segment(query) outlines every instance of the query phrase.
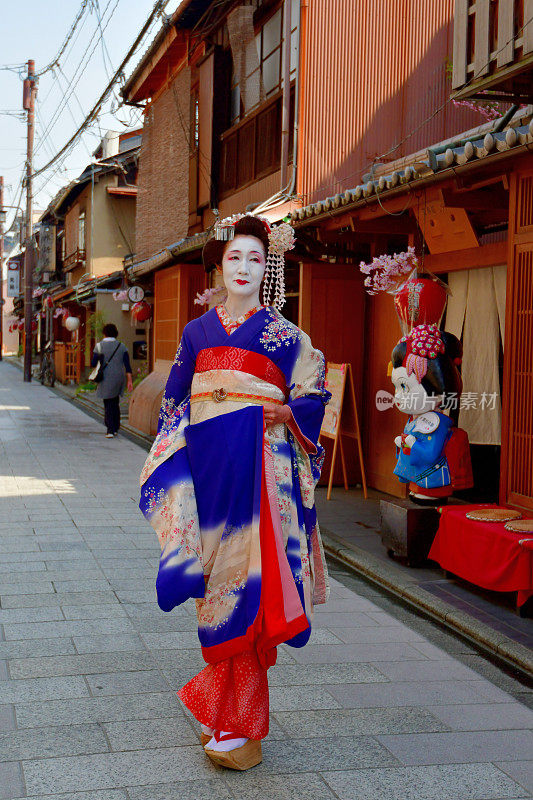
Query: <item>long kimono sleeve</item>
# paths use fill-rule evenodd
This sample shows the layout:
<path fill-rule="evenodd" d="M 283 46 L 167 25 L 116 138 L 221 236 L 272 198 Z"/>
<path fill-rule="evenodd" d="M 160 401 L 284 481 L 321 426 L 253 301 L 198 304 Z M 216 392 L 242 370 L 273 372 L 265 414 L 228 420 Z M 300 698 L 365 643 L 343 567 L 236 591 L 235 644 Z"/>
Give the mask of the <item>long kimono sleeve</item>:
<path fill-rule="evenodd" d="M 305 452 L 311 456 L 318 456 L 321 449 L 318 441 L 325 411 L 325 407 L 331 396 L 325 388 L 325 363 L 323 354 L 312 346 L 310 339 L 305 333 L 300 334 L 300 350 L 293 370 L 288 403 L 292 417 L 287 424 L 289 429 Z"/>
<path fill-rule="evenodd" d="M 166 612 L 190 598 L 203 596 L 205 587 L 203 574 L 202 553 L 196 500 L 185 439 L 185 432 L 190 422 L 190 390 L 195 368 L 195 356 L 186 327 L 179 347 L 163 395 L 158 425 L 158 433 L 141 474 L 141 491 L 140 508 L 157 533 L 161 548 L 161 554 L 156 586 L 158 605 Z"/>
<path fill-rule="evenodd" d="M 300 331 L 299 341 L 300 349 L 292 372 L 289 398 L 287 403 L 292 413 L 287 426 L 294 440 L 294 453 L 300 491 L 296 501 L 305 530 L 312 589 L 312 602 L 316 604 L 326 602 L 329 592 L 327 570 L 315 507 L 314 494 L 324 459 L 324 449 L 318 441 L 325 411 L 325 407 L 331 396 L 325 387 L 325 362 L 323 354 L 313 347 L 308 336 Z"/>
<path fill-rule="evenodd" d="M 167 382 L 163 396 L 158 423 L 158 435 L 162 428 L 169 426 L 181 405 L 190 397 L 190 389 L 195 367 L 195 359 L 193 350 L 186 327 L 179 345 Z"/>

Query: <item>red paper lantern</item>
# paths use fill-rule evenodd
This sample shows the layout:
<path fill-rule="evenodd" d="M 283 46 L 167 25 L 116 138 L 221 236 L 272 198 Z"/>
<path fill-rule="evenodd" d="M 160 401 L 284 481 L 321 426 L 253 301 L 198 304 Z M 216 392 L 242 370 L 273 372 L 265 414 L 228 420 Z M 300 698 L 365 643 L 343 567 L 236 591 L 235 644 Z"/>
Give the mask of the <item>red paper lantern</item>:
<path fill-rule="evenodd" d="M 423 324 L 434 324 L 439 325 L 447 302 L 447 293 L 445 287 L 436 281 L 425 278 L 415 278 L 406 282 L 395 295 L 394 299 L 395 307 L 404 335 L 410 332 L 413 327 Z"/>
<path fill-rule="evenodd" d="M 31 329 L 33 333 L 37 332 L 38 328 L 38 324 L 36 320 L 32 320 L 31 327 Z"/>
<path fill-rule="evenodd" d="M 150 304 L 143 300 L 136 303 L 132 306 L 131 311 L 133 319 L 137 322 L 142 322 L 146 321 L 151 318 L 152 314 L 152 308 Z"/>
<path fill-rule="evenodd" d="M 24 320 L 20 320 L 17 326 L 18 330 L 21 332 L 25 331 L 24 330 L 25 324 Z"/>
<path fill-rule="evenodd" d="M 46 304 L 48 308 L 52 308 L 53 306 L 53 300 L 51 296 L 48 296 L 45 301 Z"/>

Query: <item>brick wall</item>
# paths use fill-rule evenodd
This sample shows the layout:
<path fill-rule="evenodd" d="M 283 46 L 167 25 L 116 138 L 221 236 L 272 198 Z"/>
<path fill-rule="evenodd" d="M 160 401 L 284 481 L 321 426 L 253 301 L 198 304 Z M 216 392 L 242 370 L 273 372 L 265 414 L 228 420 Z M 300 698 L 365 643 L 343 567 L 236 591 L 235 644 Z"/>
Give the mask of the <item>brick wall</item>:
<path fill-rule="evenodd" d="M 190 68 L 184 68 L 176 77 L 172 84 L 151 106 L 145 120 L 139 165 L 136 217 L 136 261 L 146 259 L 164 247 L 187 235 L 188 231 L 189 155 L 190 111 Z"/>

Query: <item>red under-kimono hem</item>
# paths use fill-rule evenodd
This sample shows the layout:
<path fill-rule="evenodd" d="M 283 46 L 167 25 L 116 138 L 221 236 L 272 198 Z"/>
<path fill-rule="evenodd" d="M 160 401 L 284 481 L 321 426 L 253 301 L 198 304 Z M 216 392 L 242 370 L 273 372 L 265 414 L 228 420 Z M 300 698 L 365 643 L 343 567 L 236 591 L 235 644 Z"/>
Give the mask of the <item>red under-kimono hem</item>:
<path fill-rule="evenodd" d="M 255 652 L 246 651 L 214 664 L 209 664 L 176 694 L 200 723 L 218 731 L 222 730 L 257 740 L 264 738 L 268 734 L 269 724 L 269 698 L 267 670 L 260 665 Z"/>

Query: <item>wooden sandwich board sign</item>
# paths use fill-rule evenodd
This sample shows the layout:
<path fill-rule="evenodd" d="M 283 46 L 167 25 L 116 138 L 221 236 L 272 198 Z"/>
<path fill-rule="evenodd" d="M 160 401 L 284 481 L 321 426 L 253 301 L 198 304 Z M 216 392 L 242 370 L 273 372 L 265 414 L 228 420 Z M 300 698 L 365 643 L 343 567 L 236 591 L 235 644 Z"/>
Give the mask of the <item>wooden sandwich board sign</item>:
<path fill-rule="evenodd" d="M 345 491 L 348 490 L 347 472 L 342 437 L 346 436 L 356 440 L 361 474 L 364 497 L 367 498 L 367 489 L 354 385 L 351 367 L 350 363 L 340 364 L 328 362 L 326 370 L 326 387 L 332 396 L 326 408 L 320 436 L 334 440 L 327 494 L 327 500 L 331 498 L 332 483 L 338 447 L 340 451 Z"/>

